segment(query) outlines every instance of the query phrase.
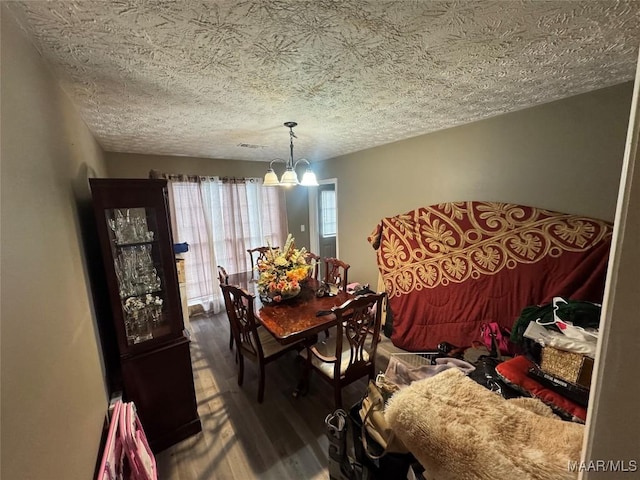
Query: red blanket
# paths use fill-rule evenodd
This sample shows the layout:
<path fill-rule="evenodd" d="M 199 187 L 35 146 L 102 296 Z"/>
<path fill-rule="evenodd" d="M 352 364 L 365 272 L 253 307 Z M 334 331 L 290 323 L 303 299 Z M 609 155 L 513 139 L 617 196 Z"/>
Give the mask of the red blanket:
<path fill-rule="evenodd" d="M 462 347 L 478 339 L 481 323 L 495 321 L 509 329 L 525 306 L 550 302 L 554 296 L 599 302 L 602 298 L 612 231 L 611 224 L 600 220 L 511 204 L 487 202 L 457 202 L 439 204 L 383 219 L 368 239 L 377 251 L 377 261 L 386 289 L 393 318 L 392 342 L 397 346 L 412 351 L 431 350 L 443 340 Z"/>

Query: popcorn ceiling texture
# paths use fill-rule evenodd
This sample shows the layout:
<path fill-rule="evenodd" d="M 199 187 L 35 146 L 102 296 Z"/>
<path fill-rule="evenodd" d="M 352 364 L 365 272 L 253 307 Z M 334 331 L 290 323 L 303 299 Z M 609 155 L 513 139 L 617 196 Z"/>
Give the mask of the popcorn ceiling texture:
<path fill-rule="evenodd" d="M 458 1 L 314 0 L 186 1 L 120 0 L 116 1 L 39 1 L 7 2 L 52 68 L 101 146 L 108 151 L 267 161 L 289 155 L 287 121 L 297 121 L 294 156 L 317 161 L 547 102 L 633 79 L 640 40 L 640 2 L 593 1 Z"/>

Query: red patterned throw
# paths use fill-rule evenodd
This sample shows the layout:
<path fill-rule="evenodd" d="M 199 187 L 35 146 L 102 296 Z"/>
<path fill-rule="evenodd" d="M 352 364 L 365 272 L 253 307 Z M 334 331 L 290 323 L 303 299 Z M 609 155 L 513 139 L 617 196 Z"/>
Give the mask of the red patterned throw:
<path fill-rule="evenodd" d="M 369 237 L 369 241 L 377 251 L 377 262 L 388 296 L 393 318 L 393 344 L 411 351 L 434 349 L 438 343 L 445 341 L 462 347 L 477 339 L 481 323 L 495 322 L 510 329 L 524 306 L 547 303 L 555 296 L 599 302 L 602 298 L 612 231 L 612 225 L 602 220 L 507 203 L 469 201 L 437 204 L 383 219 Z"/>

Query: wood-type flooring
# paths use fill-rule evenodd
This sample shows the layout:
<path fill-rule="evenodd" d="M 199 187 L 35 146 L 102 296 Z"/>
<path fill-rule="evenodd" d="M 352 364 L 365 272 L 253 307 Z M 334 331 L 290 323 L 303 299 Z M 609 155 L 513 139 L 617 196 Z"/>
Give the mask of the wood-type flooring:
<path fill-rule="evenodd" d="M 159 478 L 163 480 L 177 480 L 328 479 L 328 442 L 325 432 L 324 418 L 334 410 L 332 386 L 316 376 L 311 377 L 309 393 L 295 399 L 292 394 L 302 373 L 303 363 L 293 351 L 266 366 L 265 400 L 261 405 L 257 403 L 258 370 L 256 364 L 245 360 L 245 377 L 242 387 L 237 384 L 238 367 L 235 361 L 235 352 L 229 349 L 229 327 L 226 313 L 191 317 L 191 352 L 199 414 L 202 424 L 202 432 L 156 455 Z M 343 404 L 346 410 L 357 402 L 365 392 L 367 380 L 363 378 L 343 389 Z"/>

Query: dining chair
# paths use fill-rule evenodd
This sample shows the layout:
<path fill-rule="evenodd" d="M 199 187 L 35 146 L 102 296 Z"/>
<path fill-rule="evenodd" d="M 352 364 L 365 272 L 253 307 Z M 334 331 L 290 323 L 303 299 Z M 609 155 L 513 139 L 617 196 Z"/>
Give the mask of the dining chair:
<path fill-rule="evenodd" d="M 264 328 L 259 328 L 254 313 L 254 304 L 255 296 L 236 286 L 223 284 L 221 287 L 224 297 L 226 310 L 229 318 L 239 357 L 238 385 L 242 386 L 244 374 L 244 357 L 257 364 L 260 370 L 258 393 L 258 402 L 262 403 L 264 398 L 265 380 L 265 365 L 278 358 L 287 352 L 293 350 L 302 350 L 301 343 L 294 343 L 290 345 L 282 345 Z"/>
<path fill-rule="evenodd" d="M 309 273 L 309 278 L 312 278 L 318 281 L 319 267 L 322 260 L 320 256 L 315 254 L 311 252 L 305 252 L 305 258 L 308 264 L 313 266 Z"/>
<path fill-rule="evenodd" d="M 218 272 L 218 276 L 220 283 L 220 284 L 224 284 L 228 283 L 228 278 L 229 276 L 226 270 L 223 266 L 218 265 L 217 268 Z"/>
<path fill-rule="evenodd" d="M 334 390 L 335 408 L 342 408 L 342 388 L 347 385 L 365 376 L 372 380 L 375 376 L 375 361 L 382 315 L 382 303 L 386 293 L 376 294 L 372 293 L 354 298 L 331 310 L 336 317 L 336 334 L 329 337 L 311 346 L 307 346 L 306 352 L 305 377 L 305 382 L 307 386 L 312 371 L 316 371 L 322 379 L 333 385 Z"/>
<path fill-rule="evenodd" d="M 271 249 L 276 249 L 280 247 L 259 246 L 261 247 L 257 247 L 249 249 L 247 251 L 249 255 L 251 264 L 251 271 L 253 272 L 259 260 L 266 260 L 266 253 Z"/>
<path fill-rule="evenodd" d="M 220 286 L 227 284 L 228 284 L 228 273 L 227 273 L 225 268 L 219 265 L 218 264 L 217 270 L 218 268 L 218 275 Z M 233 349 L 234 338 L 230 322 L 229 324 L 229 349 Z"/>
<path fill-rule="evenodd" d="M 325 275 L 324 279 L 325 283 L 335 285 L 346 292 L 347 284 L 347 276 L 350 265 L 336 258 L 327 257 L 329 258 L 324 258 L 324 267 Z"/>

